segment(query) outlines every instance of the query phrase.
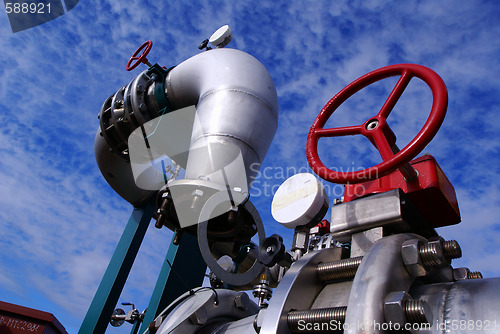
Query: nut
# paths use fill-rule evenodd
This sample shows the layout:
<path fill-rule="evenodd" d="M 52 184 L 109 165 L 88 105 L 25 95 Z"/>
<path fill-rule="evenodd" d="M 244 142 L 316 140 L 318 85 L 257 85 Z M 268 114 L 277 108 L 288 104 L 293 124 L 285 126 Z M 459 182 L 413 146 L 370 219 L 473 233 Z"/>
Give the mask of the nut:
<path fill-rule="evenodd" d="M 234 299 L 234 303 L 237 309 L 242 311 L 246 311 L 248 309 L 249 301 L 249 297 L 246 293 L 242 292 L 241 291 Z"/>
<path fill-rule="evenodd" d="M 418 239 L 411 239 L 413 240 L 408 240 L 403 243 L 401 251 L 403 261 L 405 265 L 407 270 L 411 276 L 415 277 L 419 277 L 427 275 L 429 271 L 424 265 L 421 259 L 419 250 L 421 245 L 422 245 L 422 241 Z"/>
<path fill-rule="evenodd" d="M 190 315 L 189 318 L 192 323 L 196 325 L 204 325 L 207 321 L 208 320 L 207 313 L 206 309 L 203 307 L 201 307 Z"/>
<path fill-rule="evenodd" d="M 406 301 L 412 298 L 404 291 L 398 291 L 396 292 L 392 292 L 387 295 L 385 299 L 384 306 L 384 315 L 387 322 L 397 323 L 403 326 L 406 323 L 405 306 Z"/>
<path fill-rule="evenodd" d="M 468 268 L 462 267 L 461 268 L 457 268 L 453 269 L 453 278 L 455 281 L 464 280 L 468 279 L 468 273 L 470 272 Z"/>

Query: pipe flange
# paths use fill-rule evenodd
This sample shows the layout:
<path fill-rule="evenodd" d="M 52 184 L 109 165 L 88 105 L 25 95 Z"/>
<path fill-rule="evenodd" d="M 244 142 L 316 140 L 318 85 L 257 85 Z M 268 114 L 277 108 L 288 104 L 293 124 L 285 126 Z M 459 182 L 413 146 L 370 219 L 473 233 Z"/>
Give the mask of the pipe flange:
<path fill-rule="evenodd" d="M 217 206 L 226 202 L 227 202 L 227 193 L 223 192 L 218 192 L 213 195 L 205 204 L 202 209 L 200 215 L 198 227 L 198 232 L 197 236 L 201 254 L 205 262 L 212 272 L 220 279 L 226 283 L 235 286 L 240 286 L 248 284 L 254 280 L 260 273 L 262 271 L 263 265 L 256 260 L 248 271 L 240 274 L 231 273 L 225 270 L 220 266 L 212 255 L 209 245 L 207 233 L 208 221 Z M 256 209 L 250 201 L 247 201 L 244 205 L 246 209 L 252 217 L 256 226 L 259 240 L 259 244 L 260 246 L 265 238 L 265 233 L 261 218 Z"/>
<path fill-rule="evenodd" d="M 344 332 L 348 334 L 357 334 L 364 333 L 363 328 L 371 330 L 365 332 L 374 334 L 383 332 L 380 328 L 374 328 L 372 324 L 383 324 L 385 320 L 384 311 L 380 305 L 383 305 L 387 295 L 392 292 L 397 291 L 408 291 L 412 284 L 414 279 L 408 272 L 403 261 L 401 254 L 402 245 L 405 241 L 419 238 L 413 234 L 397 234 L 380 239 L 376 242 L 368 253 L 364 255 L 363 259 L 358 269 L 351 288 L 351 292 L 349 297 L 345 323 L 348 327 Z"/>

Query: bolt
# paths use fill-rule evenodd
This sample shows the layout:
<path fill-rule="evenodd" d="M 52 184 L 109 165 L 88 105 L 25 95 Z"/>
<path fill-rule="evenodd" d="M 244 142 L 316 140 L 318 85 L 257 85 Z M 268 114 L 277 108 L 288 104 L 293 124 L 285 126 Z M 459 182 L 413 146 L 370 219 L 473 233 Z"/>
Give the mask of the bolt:
<path fill-rule="evenodd" d="M 289 330 L 293 333 L 299 333 L 304 332 L 298 324 L 305 323 L 329 323 L 335 322 L 338 324 L 343 324 L 345 321 L 347 306 L 342 306 L 338 307 L 324 308 L 319 309 L 315 309 L 300 311 L 290 311 L 287 316 L 287 321 Z"/>
<path fill-rule="evenodd" d="M 422 300 L 414 300 L 404 291 L 396 291 L 388 294 L 385 299 L 384 306 L 384 314 L 386 321 L 396 323 L 403 325 L 407 323 L 412 323 L 416 324 L 421 323 L 432 323 L 432 313 L 430 308 L 426 302 Z"/>
<path fill-rule="evenodd" d="M 274 247 L 272 246 L 268 246 L 270 247 L 267 247 L 266 251 L 267 253 L 271 253 L 274 252 Z"/>
<path fill-rule="evenodd" d="M 406 323 L 406 315 L 404 311 L 404 306 L 407 300 L 412 298 L 404 291 L 398 291 L 396 292 L 392 292 L 387 295 L 384 302 L 384 316 L 386 321 L 396 323 L 403 325 Z"/>
<path fill-rule="evenodd" d="M 246 311 L 248 309 L 249 297 L 246 293 L 242 292 L 235 296 L 234 301 L 236 308 L 242 311 Z"/>
<path fill-rule="evenodd" d="M 359 266 L 362 260 L 362 256 L 358 257 L 350 258 L 337 261 L 329 262 L 325 263 L 321 263 L 317 265 L 317 270 L 320 281 L 326 281 L 344 279 L 350 279 L 354 277 Z"/>
<path fill-rule="evenodd" d="M 443 250 L 442 244 L 443 242 L 442 238 L 438 238 L 440 239 L 429 241 L 419 245 L 419 254 L 422 260 L 422 263 L 427 267 L 436 267 L 441 266 L 445 264 L 450 261 L 445 257 Z"/>
<path fill-rule="evenodd" d="M 462 253 L 461 248 L 459 244 L 456 240 L 449 240 L 447 241 L 443 241 L 443 249 L 444 255 L 447 259 L 451 260 L 452 259 L 457 259 L 461 257 Z"/>
<path fill-rule="evenodd" d="M 456 281 L 470 279 L 478 279 L 483 278 L 482 274 L 478 271 L 472 272 L 467 268 L 461 267 L 463 268 L 457 268 L 453 269 L 453 279 Z"/>
<path fill-rule="evenodd" d="M 483 278 L 482 274 L 478 271 L 471 272 L 469 271 L 467 275 L 467 278 L 470 279 L 479 279 Z"/>
<path fill-rule="evenodd" d="M 120 109 L 123 108 L 123 101 L 121 100 L 116 100 L 114 104 L 114 108 L 116 109 Z"/>
<path fill-rule="evenodd" d="M 192 313 L 189 317 L 190 320 L 193 324 L 198 325 L 204 325 L 207 321 L 208 320 L 206 308 L 202 307 L 201 308 Z"/>
<path fill-rule="evenodd" d="M 457 268 L 453 269 L 453 279 L 456 281 L 468 279 L 469 270 L 468 268 L 460 267 L 462 268 Z"/>
<path fill-rule="evenodd" d="M 421 300 L 416 300 L 408 299 L 404 305 L 404 309 L 405 315 L 409 323 L 416 324 L 430 324 L 432 321 L 432 311 L 429 306 L 425 301 Z"/>

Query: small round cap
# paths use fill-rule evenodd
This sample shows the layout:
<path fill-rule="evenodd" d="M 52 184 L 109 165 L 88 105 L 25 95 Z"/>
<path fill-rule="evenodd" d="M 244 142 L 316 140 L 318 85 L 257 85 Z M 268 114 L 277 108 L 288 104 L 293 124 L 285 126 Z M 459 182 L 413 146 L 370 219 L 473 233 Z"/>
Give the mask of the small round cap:
<path fill-rule="evenodd" d="M 223 25 L 225 26 L 220 27 L 217 31 L 213 33 L 209 40 L 209 42 L 213 45 L 217 47 L 223 47 L 228 44 L 231 40 L 232 38 L 232 34 L 231 30 L 228 25 Z"/>

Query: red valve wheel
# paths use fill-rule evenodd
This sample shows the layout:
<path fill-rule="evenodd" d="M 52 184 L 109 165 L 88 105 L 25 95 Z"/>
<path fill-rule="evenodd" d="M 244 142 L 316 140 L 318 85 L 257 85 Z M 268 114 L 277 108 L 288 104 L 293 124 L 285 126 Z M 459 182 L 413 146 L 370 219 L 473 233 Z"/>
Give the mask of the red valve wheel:
<path fill-rule="evenodd" d="M 322 109 L 311 127 L 308 135 L 306 148 L 308 162 L 314 172 L 320 177 L 327 181 L 335 183 L 358 183 L 376 179 L 390 173 L 406 164 L 421 152 L 437 133 L 445 117 L 448 101 L 447 89 L 442 79 L 432 70 L 424 66 L 413 64 L 399 64 L 380 68 L 365 75 L 352 82 L 333 97 Z M 388 125 L 386 120 L 409 83 L 414 76 L 422 80 L 431 88 L 433 96 L 433 102 L 430 114 L 422 129 L 418 133 L 405 147 L 398 152 L 395 145 L 396 137 Z M 318 157 L 317 144 L 320 137 L 338 137 L 358 134 L 366 136 L 374 144 L 382 156 L 383 162 L 363 170 L 352 172 L 338 172 L 327 168 Z M 398 75 L 401 76 L 388 98 L 377 115 L 368 119 L 365 123 L 361 125 L 324 129 L 324 125 L 335 110 L 350 97 L 360 90 L 371 84 L 386 78 Z"/>
<path fill-rule="evenodd" d="M 152 41 L 147 41 L 141 45 L 134 53 L 128 61 L 126 65 L 126 71 L 130 71 L 134 69 L 141 63 L 142 63 L 146 64 L 150 66 L 150 65 L 147 58 L 146 57 L 150 51 L 152 47 Z M 144 48 L 144 50 L 140 56 L 137 55 L 143 50 Z"/>

